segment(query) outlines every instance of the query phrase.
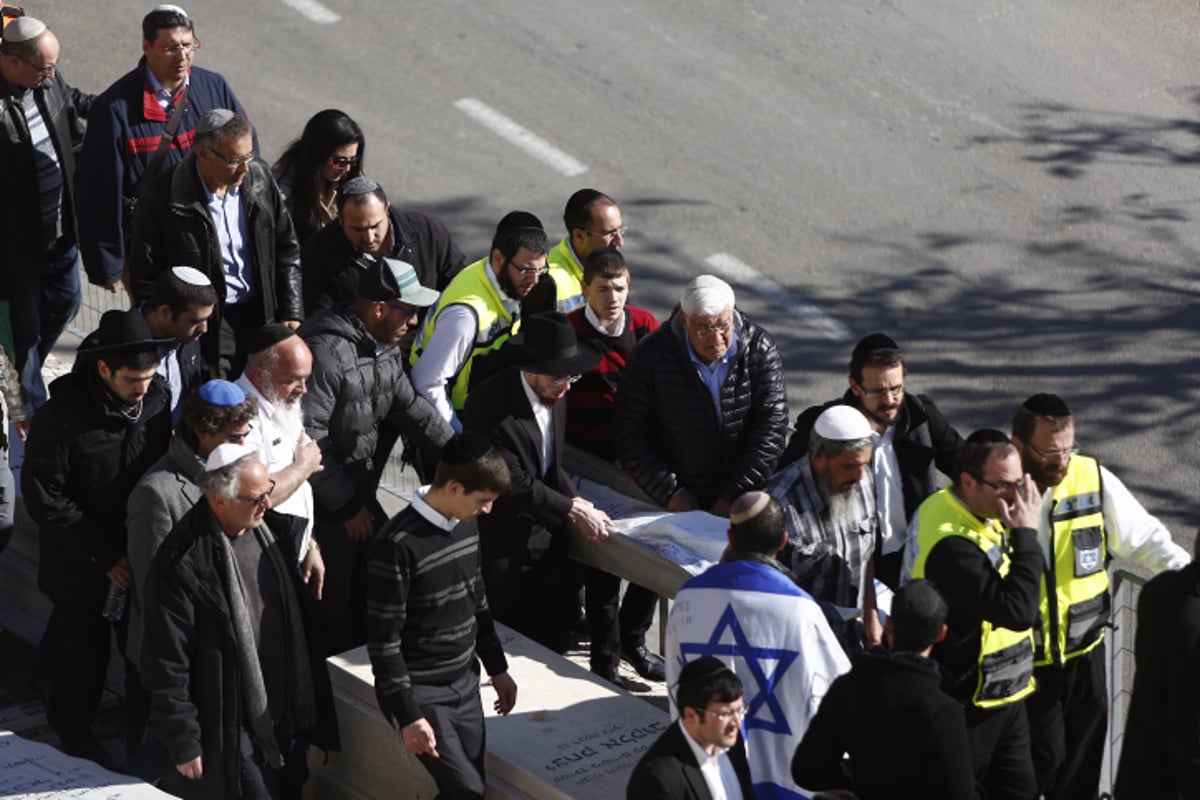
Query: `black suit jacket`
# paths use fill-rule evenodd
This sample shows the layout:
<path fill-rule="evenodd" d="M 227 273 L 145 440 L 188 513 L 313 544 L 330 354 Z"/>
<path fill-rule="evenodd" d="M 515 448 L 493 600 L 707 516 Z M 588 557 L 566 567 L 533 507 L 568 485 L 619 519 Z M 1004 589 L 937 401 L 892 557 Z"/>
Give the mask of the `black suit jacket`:
<path fill-rule="evenodd" d="M 626 792 L 627 800 L 711 800 L 711 795 L 694 755 L 678 722 L 674 720 L 670 726 L 655 742 L 639 761 L 630 777 Z M 743 740 L 739 734 L 738 743 L 727 753 L 738 777 L 744 800 L 753 800 L 754 792 Z"/>

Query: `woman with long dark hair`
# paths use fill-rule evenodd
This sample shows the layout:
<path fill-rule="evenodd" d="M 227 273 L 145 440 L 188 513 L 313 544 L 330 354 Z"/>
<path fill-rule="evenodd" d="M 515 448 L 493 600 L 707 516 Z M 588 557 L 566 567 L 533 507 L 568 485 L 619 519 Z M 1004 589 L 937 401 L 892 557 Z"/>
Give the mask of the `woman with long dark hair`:
<path fill-rule="evenodd" d="M 294 223 L 298 240 L 301 244 L 336 217 L 336 195 L 339 186 L 345 181 L 362 174 L 365 143 L 361 128 L 347 115 L 338 109 L 327 109 L 317 113 L 308 121 L 300 138 L 292 143 L 274 165 L 272 171 L 285 198 Z"/>

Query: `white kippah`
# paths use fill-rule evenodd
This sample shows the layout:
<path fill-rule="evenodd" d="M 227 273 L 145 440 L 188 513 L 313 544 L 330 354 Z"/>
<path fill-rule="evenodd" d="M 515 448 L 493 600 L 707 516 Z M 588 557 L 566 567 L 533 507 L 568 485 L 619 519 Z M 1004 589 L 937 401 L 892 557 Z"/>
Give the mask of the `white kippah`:
<path fill-rule="evenodd" d="M 23 42 L 35 39 L 48 29 L 45 23 L 33 17 L 23 16 L 12 20 L 3 30 L 3 41 L 14 43 Z"/>
<path fill-rule="evenodd" d="M 824 411 L 818 418 L 814 426 L 814 431 L 823 438 L 830 441 L 851 441 L 868 438 L 872 435 L 872 429 L 867 419 L 861 412 L 849 405 L 835 405 Z"/>
<path fill-rule="evenodd" d="M 178 266 L 170 268 L 173 275 L 182 281 L 191 285 L 200 286 L 211 286 L 211 280 L 203 273 L 197 269 L 187 266 Z"/>
<path fill-rule="evenodd" d="M 256 452 L 245 445 L 228 443 L 218 445 L 211 453 L 205 463 L 205 471 L 210 472 L 220 469 L 247 455 L 251 455 Z"/>
<path fill-rule="evenodd" d="M 170 12 L 176 13 L 185 17 L 189 17 L 187 13 L 181 6 L 170 4 L 163 4 L 154 7 L 149 13 Z"/>
<path fill-rule="evenodd" d="M 205 134 L 222 128 L 233 119 L 236 115 L 233 110 L 219 108 L 210 110 L 203 115 L 195 128 L 196 134 Z"/>

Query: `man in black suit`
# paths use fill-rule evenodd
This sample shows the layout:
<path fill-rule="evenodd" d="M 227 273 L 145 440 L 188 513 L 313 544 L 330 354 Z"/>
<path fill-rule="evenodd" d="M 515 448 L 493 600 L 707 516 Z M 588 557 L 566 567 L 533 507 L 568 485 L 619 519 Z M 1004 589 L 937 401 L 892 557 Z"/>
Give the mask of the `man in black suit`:
<path fill-rule="evenodd" d="M 680 672 L 676 701 L 682 715 L 655 742 L 638 762 L 627 785 L 626 800 L 712 800 L 723 797 L 729 800 L 754 800 L 754 791 L 739 725 L 746 711 L 741 680 L 716 657 L 705 656 L 689 662 Z"/>
<path fill-rule="evenodd" d="M 575 331 L 562 313 L 550 312 L 530 316 L 500 350 L 510 367 L 488 378 L 471 391 L 460 418 L 465 430 L 484 434 L 503 455 L 513 480 L 510 492 L 498 498 L 491 514 L 479 520 L 482 568 L 488 599 L 494 618 L 560 653 L 570 645 L 570 630 L 577 614 L 579 574 L 567 561 L 566 526 L 571 524 L 595 542 L 607 539 L 611 519 L 585 499 L 577 496 L 562 465 L 567 404 L 560 402 L 580 374 L 597 366 L 600 353 L 576 340 Z"/>

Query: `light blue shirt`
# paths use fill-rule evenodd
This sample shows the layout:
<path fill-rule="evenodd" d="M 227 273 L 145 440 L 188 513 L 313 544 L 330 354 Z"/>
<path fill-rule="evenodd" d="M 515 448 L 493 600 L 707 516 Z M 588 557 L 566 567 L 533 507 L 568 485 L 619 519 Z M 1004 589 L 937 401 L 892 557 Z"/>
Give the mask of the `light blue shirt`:
<path fill-rule="evenodd" d="M 723 423 L 720 400 L 720 390 L 728 375 L 731 362 L 736 356 L 739 342 L 737 313 L 735 312 L 730 344 L 723 357 L 709 365 L 705 364 L 698 358 L 693 349 L 686 330 L 681 330 L 690 360 L 695 367 L 698 375 L 708 390 L 715 408 L 718 425 L 723 427 Z"/>
<path fill-rule="evenodd" d="M 154 92 L 154 96 L 156 101 L 164 111 L 169 108 L 175 95 L 167 91 L 151 70 L 147 66 L 145 71 L 149 82 Z M 189 85 L 190 81 L 190 74 L 185 78 L 184 85 Z"/>
<path fill-rule="evenodd" d="M 208 211 L 218 237 L 225 283 L 225 304 L 235 304 L 247 302 L 254 295 L 255 285 L 253 272 L 248 262 L 245 243 L 247 238 L 246 222 L 240 202 L 240 187 L 228 187 L 224 196 L 211 193 L 201 177 L 201 182 L 206 194 Z"/>

